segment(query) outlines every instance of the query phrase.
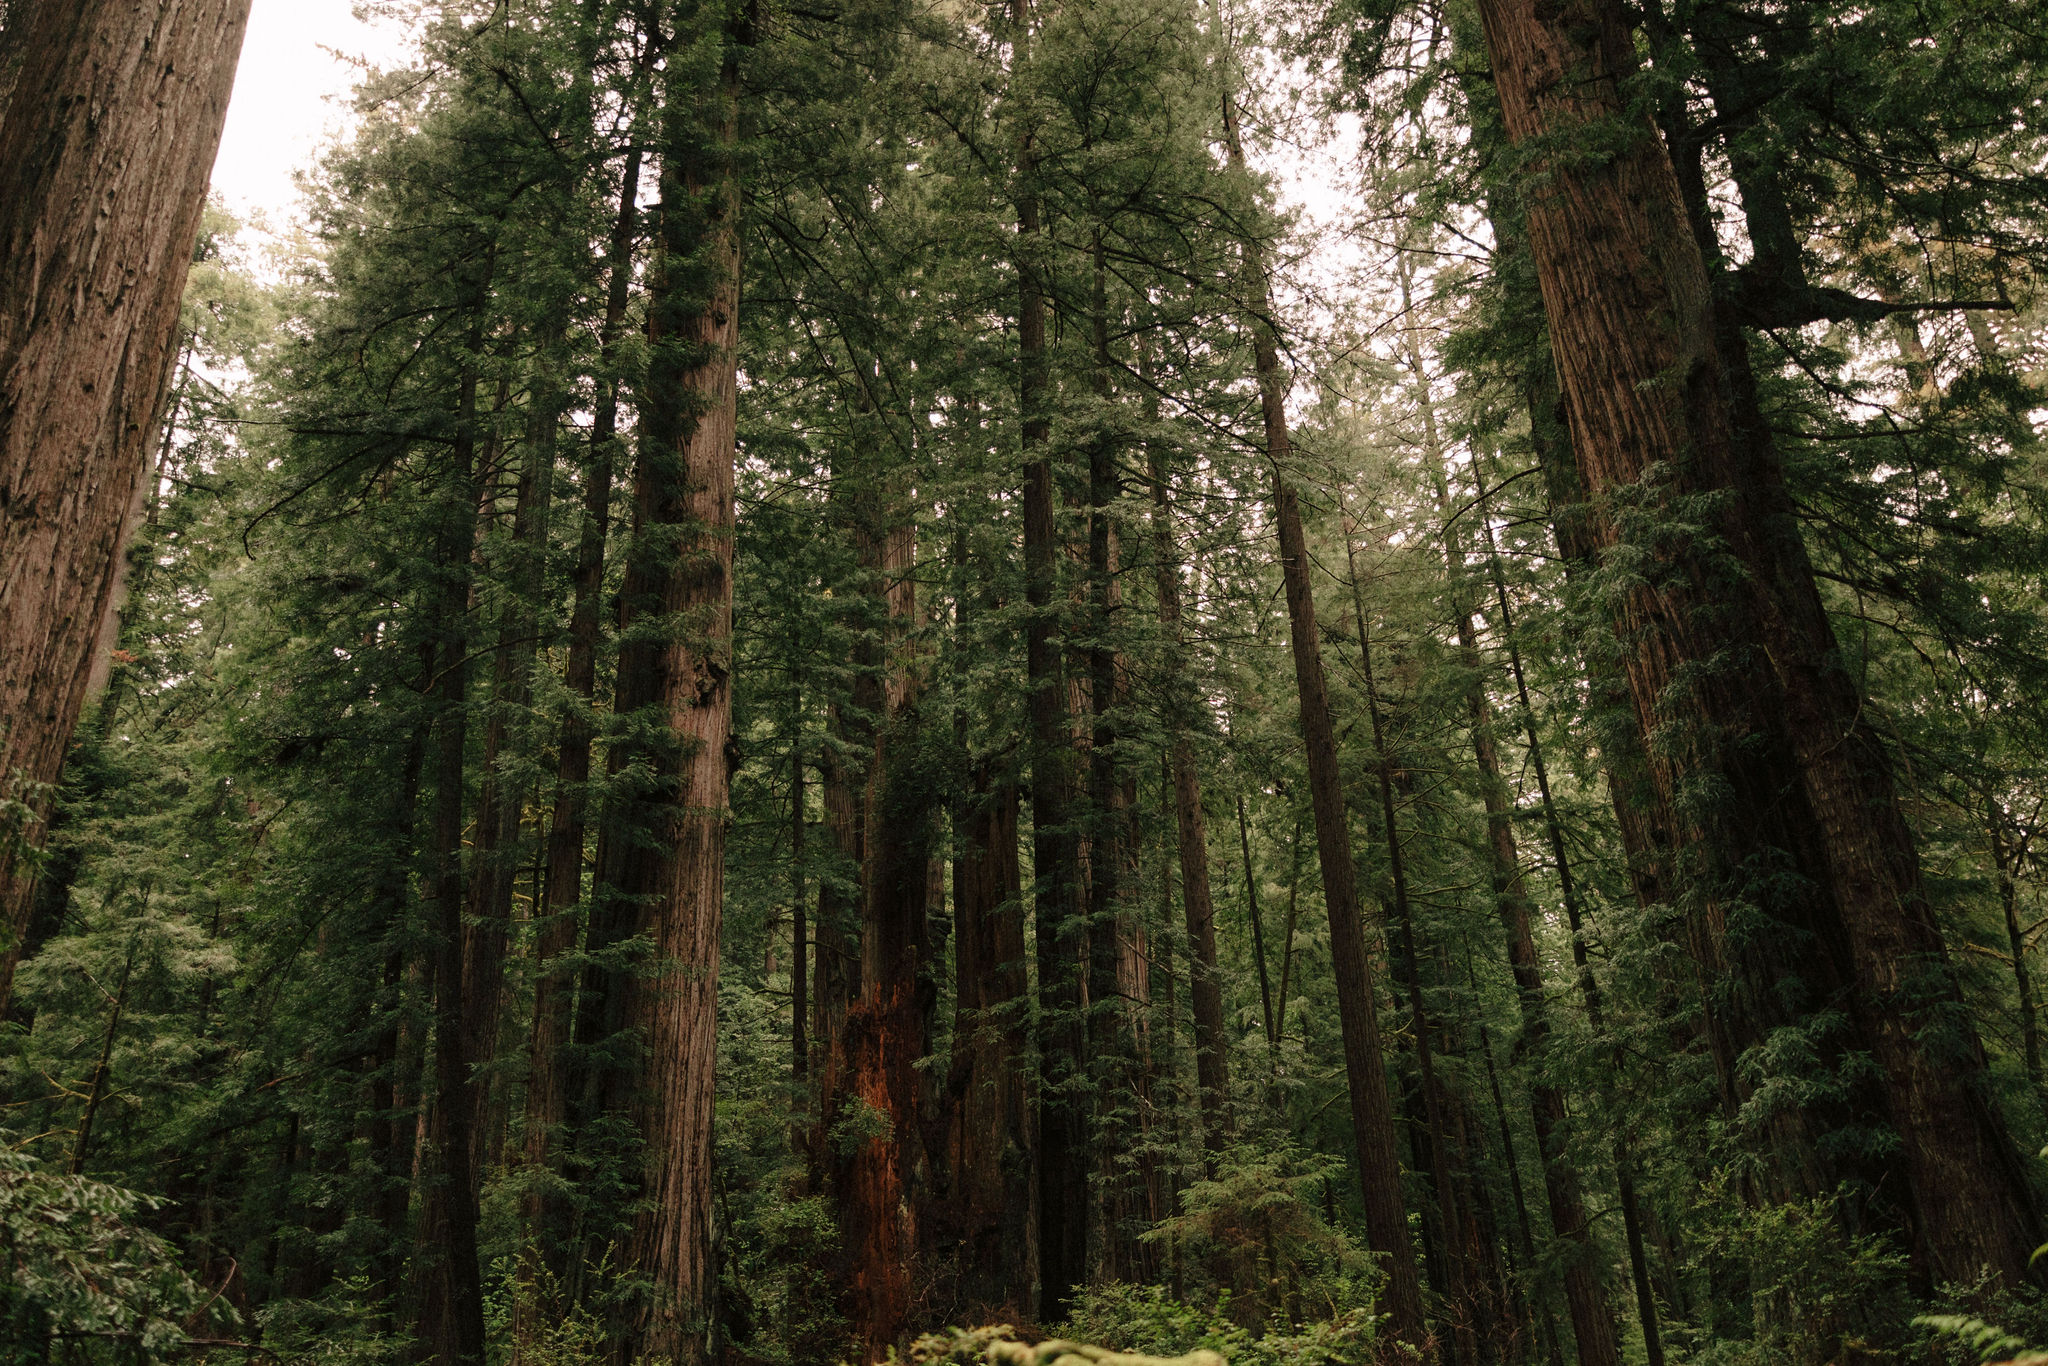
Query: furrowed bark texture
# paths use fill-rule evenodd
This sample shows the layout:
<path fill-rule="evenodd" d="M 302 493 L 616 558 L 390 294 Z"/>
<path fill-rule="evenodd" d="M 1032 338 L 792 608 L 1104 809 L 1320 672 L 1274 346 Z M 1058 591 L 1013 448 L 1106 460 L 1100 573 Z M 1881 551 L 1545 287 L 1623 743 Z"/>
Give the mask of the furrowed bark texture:
<path fill-rule="evenodd" d="M 851 458 L 853 533 L 874 623 L 858 644 L 848 733 L 861 739 L 867 760 L 856 815 L 861 878 L 861 993 L 847 1014 L 824 1078 L 827 1123 L 838 1125 L 853 1119 L 849 1106 L 866 1107 L 865 1123 L 879 1132 L 849 1147 L 835 1145 L 832 1187 L 845 1249 L 844 1290 L 848 1316 L 871 1359 L 883 1357 L 904 1333 L 913 1287 L 926 1163 L 918 1062 L 928 1050 L 924 1021 L 931 971 L 928 916 L 935 785 L 918 772 L 919 688 L 908 641 L 916 622 L 915 530 L 895 474 L 862 452 Z M 864 389 L 856 411 L 874 410 Z"/>
<path fill-rule="evenodd" d="M 650 305 L 651 358 L 642 412 L 645 429 L 636 495 L 643 526 L 662 533 L 659 607 L 666 620 L 656 668 L 657 696 L 670 736 L 659 768 L 665 780 L 653 807 L 652 847 L 636 851 L 652 865 L 646 929 L 653 962 L 629 982 L 626 1015 L 645 1043 L 645 1065 L 635 1109 L 643 1149 L 641 1202 L 627 1263 L 652 1284 L 619 1351 L 619 1360 L 698 1366 L 713 1354 L 712 1120 L 718 967 L 730 777 L 731 659 L 740 199 L 733 149 L 738 136 L 738 45 L 729 29 L 725 62 L 708 88 L 693 89 L 672 72 L 665 116 L 660 259 Z"/>
<path fill-rule="evenodd" d="M 1812 1026 L 1817 1009 L 1842 1008 L 1849 1025 L 1818 1045 L 1824 1057 L 1868 1049 L 1882 1075 L 1841 1117 L 1780 1111 L 1768 1119 L 1777 1196 L 1827 1193 L 1845 1173 L 1822 1152 L 1817 1125 L 1888 1121 L 1902 1140 L 1895 1157 L 1866 1159 L 1857 1175 L 1890 1201 L 1924 1279 L 1969 1279 L 1988 1266 L 2014 1285 L 2026 1276 L 2039 1222 L 2008 1136 L 1980 1086 L 1983 1052 L 1971 1032 L 1945 1018 L 1960 1009 L 1955 984 L 1894 790 L 1887 755 L 1838 656 L 1768 433 L 1740 420 L 1747 365 L 1730 372 L 1700 251 L 1666 149 L 1646 120 L 1631 128 L 1621 85 L 1634 66 L 1627 12 L 1616 0 L 1483 0 L 1481 14 L 1509 137 L 1535 156 L 1543 178 L 1529 188 L 1528 228 L 1581 475 L 1590 494 L 1639 526 L 1678 511 L 1706 523 L 1713 548 L 1665 537 L 1645 545 L 1649 574 L 1616 605 L 1633 702 L 1651 745 L 1652 778 L 1694 885 L 1690 918 L 1694 954 L 1710 987 L 1710 1029 L 1726 1092 L 1737 1101 L 1750 1089 L 1739 1060 L 1778 1025 Z M 1599 160 L 1543 155 L 1545 143 L 1592 132 L 1618 149 Z"/>
<path fill-rule="evenodd" d="M 171 0 L 147 6 L 116 0 L 39 4 L 18 37 L 21 76 L 0 125 L 0 798 L 27 802 L 27 830 L 0 829 L 0 1012 L 5 1010 L 32 895 L 33 874 L 14 846 L 34 839 L 93 676 L 96 648 L 171 370 L 178 311 L 248 15 L 249 0 Z"/>

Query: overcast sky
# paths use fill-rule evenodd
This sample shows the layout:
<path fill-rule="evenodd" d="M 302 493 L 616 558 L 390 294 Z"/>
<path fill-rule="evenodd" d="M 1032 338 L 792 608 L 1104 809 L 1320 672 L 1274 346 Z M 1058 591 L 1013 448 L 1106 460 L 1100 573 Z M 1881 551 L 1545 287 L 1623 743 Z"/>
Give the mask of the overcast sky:
<path fill-rule="evenodd" d="M 402 30 L 359 22 L 351 15 L 353 0 L 255 0 L 213 179 L 214 188 L 238 213 L 261 212 L 279 229 L 293 216 L 298 202 L 292 173 L 308 163 L 324 135 L 340 127 L 346 114 L 346 95 L 354 79 L 354 68 L 325 49 L 381 65 L 393 63 L 403 51 Z"/>

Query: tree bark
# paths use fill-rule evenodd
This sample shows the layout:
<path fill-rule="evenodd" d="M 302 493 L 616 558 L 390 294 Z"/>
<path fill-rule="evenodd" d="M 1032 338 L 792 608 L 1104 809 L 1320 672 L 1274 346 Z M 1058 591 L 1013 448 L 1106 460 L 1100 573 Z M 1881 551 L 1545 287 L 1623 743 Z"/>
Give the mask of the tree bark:
<path fill-rule="evenodd" d="M 528 1242 L 554 1276 L 566 1275 L 561 1238 L 568 1211 L 552 1189 L 551 1167 L 569 1110 L 573 1066 L 567 1052 L 572 1020 L 574 973 L 560 962 L 575 945 L 583 893 L 597 657 L 602 635 L 600 618 L 616 454 L 619 399 L 617 348 L 629 301 L 636 241 L 642 156 L 637 146 L 626 153 L 610 244 L 606 309 L 600 333 L 598 385 L 584 478 L 582 518 L 574 569 L 565 683 L 571 698 L 558 732 L 555 798 L 549 824 L 543 919 L 533 953 L 539 970 L 528 1049 L 529 1065 L 523 1155 L 528 1184 L 523 1203 Z M 518 1353 L 532 1340 L 532 1295 L 521 1295 L 513 1346 Z"/>
<path fill-rule="evenodd" d="M 899 471 L 864 451 L 834 475 L 851 483 L 852 528 L 873 624 L 858 643 L 848 731 L 865 753 L 863 780 L 856 795 L 861 885 L 861 992 L 848 1012 L 823 1083 L 827 1125 L 844 1125 L 857 1105 L 879 1132 L 850 1146 L 834 1143 L 832 1185 L 844 1246 L 845 1303 L 853 1329 L 871 1360 L 885 1356 L 905 1332 L 925 1204 L 924 1118 L 917 1064 L 928 1052 L 925 1024 L 932 972 L 928 919 L 936 785 L 919 769 L 920 683 L 910 655 L 910 635 L 916 624 L 915 531 Z M 864 371 L 855 414 L 875 411 Z"/>
<path fill-rule="evenodd" d="M 960 1245 L 962 1300 L 982 1310 L 974 1320 L 994 1322 L 1030 1309 L 1030 1287 L 1037 1270 L 1033 1150 L 1023 1031 L 1028 994 L 1019 839 L 1020 794 L 1014 782 L 998 780 L 984 760 L 974 765 L 969 794 L 961 805 L 960 854 L 954 869 L 956 994 L 953 1059 L 948 1090 L 954 1098 L 949 1161 Z"/>
<path fill-rule="evenodd" d="M 484 741 L 465 932 L 463 995 L 468 1032 L 466 1046 L 472 1067 L 487 1071 L 474 1085 L 476 1111 L 472 1120 L 472 1171 L 478 1178 L 492 1155 L 494 1129 L 490 1068 L 498 1054 L 504 1014 L 505 955 L 510 942 L 525 802 L 521 790 L 508 784 L 503 771 L 506 748 L 530 704 L 537 607 L 544 571 L 544 539 L 554 471 L 555 437 L 561 401 L 543 370 L 548 361 L 543 353 L 534 381 L 520 473 L 516 483 L 510 540 L 500 578 L 508 596 L 499 614 Z"/>
<path fill-rule="evenodd" d="M 1169 730 L 1169 768 L 1184 922 L 1189 944 L 1189 988 L 1203 1144 L 1211 1153 L 1220 1148 L 1231 1127 L 1226 1043 L 1201 782 L 1190 737 L 1198 702 L 1180 682 L 1187 677 L 1183 634 L 1179 554 L 1174 533 L 1165 443 L 1149 442 L 1148 459 L 1152 493 L 1158 616 L 1167 651 L 1166 677 L 1177 690 Z"/>
<path fill-rule="evenodd" d="M 478 517 L 477 460 L 477 370 L 493 257 L 487 253 L 475 285 L 449 465 L 435 508 L 437 556 L 442 577 L 431 627 L 437 647 L 430 695 L 434 700 L 434 790 L 430 895 L 434 908 L 434 1098 L 428 1116 L 432 1176 L 421 1201 L 420 1244 L 430 1252 L 422 1306 L 422 1335 L 441 1366 L 482 1366 L 485 1351 L 481 1275 L 478 1259 L 474 1123 L 476 1113 L 469 1047 L 471 1031 L 462 990 L 467 981 L 464 912 L 467 903 L 463 848 L 469 697 L 469 612 Z"/>
<path fill-rule="evenodd" d="M 112 0 L 38 4 L 17 37 L 21 76 L 0 125 L 0 802 L 19 802 L 23 812 L 0 823 L 0 1013 L 6 1008 L 33 890 L 33 848 L 94 668 L 94 654 L 173 363 L 178 312 L 249 11 L 249 0 L 171 0 L 150 6 Z"/>
<path fill-rule="evenodd" d="M 617 1360 L 703 1366 L 715 1348 L 712 1179 L 717 986 L 731 767 L 731 647 L 741 203 L 736 150 L 739 128 L 739 49 L 752 38 L 744 16 L 705 36 L 723 46 L 723 62 L 708 79 L 671 66 L 664 109 L 660 254 L 650 292 L 650 363 L 642 405 L 643 438 L 635 494 L 641 525 L 660 530 L 658 562 L 643 549 L 635 568 L 651 576 L 663 631 L 654 674 L 657 702 L 668 731 L 658 758 L 650 847 L 637 849 L 651 903 L 643 912 L 652 961 L 646 974 L 628 979 L 625 1018 L 645 1043 L 645 1067 L 634 1111 L 643 1148 L 642 1177 L 626 1265 L 652 1285 L 617 1352 Z"/>
<path fill-rule="evenodd" d="M 1386 1260 L 1389 1282 L 1386 1304 L 1393 1335 L 1419 1345 L 1424 1335 L 1421 1291 L 1402 1198 L 1397 1141 L 1356 883 L 1350 831 L 1309 576 L 1308 553 L 1297 493 L 1287 474 L 1292 448 L 1285 407 L 1289 380 L 1282 367 L 1271 325 L 1270 290 L 1260 244 L 1248 239 L 1244 252 L 1251 294 L 1246 325 L 1253 342 L 1300 713 L 1327 910 L 1348 1085 L 1370 1248 Z M 1241 173 L 1245 165 L 1233 105 L 1225 99 L 1231 166 Z"/>
<path fill-rule="evenodd" d="M 1019 380 L 1024 460 L 1022 503 L 1027 595 L 1026 653 L 1030 728 L 1036 959 L 1039 985 L 1040 1073 L 1037 1089 L 1039 1141 L 1039 1322 L 1061 1320 L 1086 1273 L 1088 1230 L 1087 1100 L 1082 1091 L 1087 1065 L 1081 974 L 1086 938 L 1078 841 L 1070 808 L 1075 758 L 1071 713 L 1057 635 L 1059 604 L 1054 478 L 1047 452 L 1050 436 L 1047 304 L 1038 255 L 1043 249 L 1035 150 L 1027 131 L 1018 141 L 1018 173 Z M 1028 61 L 1033 19 L 1032 0 L 1012 0 L 1013 48 L 1020 62 Z"/>
<path fill-rule="evenodd" d="M 1777 1195 L 1828 1194 L 1843 1173 L 1826 1155 L 1819 1130 L 1842 1122 L 1889 1121 L 1901 1134 L 1898 1154 L 1859 1173 L 1879 1198 L 1893 1198 L 1921 1278 L 1966 1281 L 1988 1266 L 2012 1285 L 2024 1280 L 2040 1224 L 2010 1140 L 1981 1086 L 1982 1051 L 1969 1027 L 1942 1021 L 1960 1001 L 1893 787 L 1888 757 L 1837 654 L 1770 439 L 1747 396 L 1746 351 L 1720 334 L 1705 268 L 1670 159 L 1651 125 L 1628 116 L 1621 84 L 1635 66 L 1628 19 L 1618 0 L 1580 0 L 1549 10 L 1531 0 L 1484 0 L 1480 10 L 1508 134 L 1517 144 L 1598 127 L 1617 149 L 1598 163 L 1539 156 L 1529 198 L 1529 234 L 1582 477 L 1593 496 L 1637 505 L 1653 519 L 1709 496 L 1705 535 L 1645 543 L 1646 573 L 1616 606 L 1634 705 L 1652 745 L 1652 777 L 1689 868 L 1693 951 L 1714 991 L 1710 1013 L 1716 1059 L 1732 1102 L 1751 1090 L 1738 1061 L 1775 1028 L 1795 1024 L 1813 1036 L 1821 1017 L 1784 1018 L 1786 990 L 1845 1011 L 1850 1027 L 1815 1043 L 1824 1061 L 1868 1048 L 1883 1075 L 1840 1116 L 1779 1110 L 1767 1120 Z"/>

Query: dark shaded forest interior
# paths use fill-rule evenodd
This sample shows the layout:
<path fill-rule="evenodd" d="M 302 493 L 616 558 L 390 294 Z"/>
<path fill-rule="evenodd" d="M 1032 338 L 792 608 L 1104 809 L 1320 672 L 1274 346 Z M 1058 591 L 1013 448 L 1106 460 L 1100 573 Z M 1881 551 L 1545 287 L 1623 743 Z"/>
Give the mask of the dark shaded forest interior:
<path fill-rule="evenodd" d="M 1974 1366 L 2048 1346 L 2048 1090 L 2038 981 L 2048 883 L 2048 4 L 1990 0 L 388 0 L 413 57 L 360 75 L 349 129 L 306 174 L 307 224 L 261 241 L 207 194 L 250 0 L 0 0 L 0 1265 L 0 1366 L 267 1362 L 343 1366 L 750 1366 L 1119 1360 L 1042 1338 L 1240 1366 Z"/>

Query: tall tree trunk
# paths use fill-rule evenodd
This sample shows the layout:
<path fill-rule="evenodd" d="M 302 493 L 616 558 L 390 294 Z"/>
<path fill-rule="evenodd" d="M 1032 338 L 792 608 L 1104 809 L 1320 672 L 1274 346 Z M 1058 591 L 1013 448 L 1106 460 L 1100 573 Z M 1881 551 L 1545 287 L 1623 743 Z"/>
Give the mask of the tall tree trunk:
<path fill-rule="evenodd" d="M 370 1093 L 369 1162 L 374 1188 L 371 1212 L 381 1234 L 371 1258 L 373 1277 L 372 1297 L 379 1304 L 379 1320 L 386 1332 L 395 1332 L 404 1295 L 401 1272 L 409 1191 L 409 1154 L 402 1117 L 410 1088 L 401 1074 L 406 1030 L 407 921 L 420 783 L 430 736 L 427 725 L 416 725 L 404 753 L 392 810 L 384 832 L 383 866 L 379 869 L 375 931 L 384 951 L 382 982 L 373 1000 L 375 1024 Z M 423 672 L 431 679 L 434 652 L 425 650 Z"/>
<path fill-rule="evenodd" d="M 1711 1014 L 1716 1056 L 1732 1098 L 1750 1090 L 1737 1060 L 1778 1026 L 1819 1022 L 1783 1018 L 1787 979 L 1815 1005 L 1843 1008 L 1851 1029 L 1821 1046 L 1824 1060 L 1867 1048 L 1882 1071 L 1875 1092 L 1839 1117 L 1778 1111 L 1768 1124 L 1777 1193 L 1827 1194 L 1840 1174 L 1818 1131 L 1839 1122 L 1891 1121 L 1902 1139 L 1896 1156 L 1861 1173 L 1872 1189 L 1895 1197 L 1922 1278 L 1968 1280 L 1988 1266 L 2012 1285 L 2025 1278 L 2040 1224 L 2010 1140 L 1982 1088 L 1982 1050 L 1968 1025 L 1948 1022 L 1960 998 L 1894 791 L 1887 754 L 1837 653 L 1768 432 L 1758 419 L 1743 346 L 1723 336 L 1677 177 L 1654 128 L 1627 114 L 1621 87 L 1635 65 L 1628 17 L 1619 0 L 1581 0 L 1547 9 L 1531 0 L 1482 0 L 1481 13 L 1508 134 L 1518 144 L 1590 125 L 1617 126 L 1614 154 L 1595 162 L 1537 157 L 1529 199 L 1529 234 L 1582 477 L 1594 498 L 1623 493 L 1656 509 L 1711 494 L 1706 546 L 1664 537 L 1645 547 L 1648 573 L 1616 604 L 1635 707 L 1653 746 L 1652 776 L 1690 866 L 1694 952 L 1718 990 Z M 1729 923 L 1730 896 L 1761 900 L 1766 927 Z M 1780 869 L 1767 890 L 1753 872 L 1774 863 Z M 1741 570 L 1730 576 L 1715 567 L 1724 554 Z"/>
<path fill-rule="evenodd" d="M 857 814 L 861 860 L 861 991 L 847 1015 L 824 1086 L 827 1122 L 840 1125 L 857 1105 L 879 1132 L 834 1156 L 832 1184 L 847 1261 L 845 1298 L 853 1329 L 871 1360 L 883 1357 L 905 1332 L 924 1204 L 924 1130 L 918 1062 L 927 1052 L 924 997 L 932 972 L 928 925 L 929 863 L 934 843 L 934 786 L 919 769 L 920 682 L 910 656 L 910 635 L 916 624 L 915 531 L 900 474 L 865 453 L 834 479 L 851 478 L 853 532 L 873 624 L 857 646 L 849 730 L 862 738 L 865 762 Z M 863 369 L 857 414 L 876 410 Z"/>
<path fill-rule="evenodd" d="M 423 1300 L 422 1336 L 441 1366 L 482 1366 L 485 1347 L 481 1278 L 477 1242 L 477 1181 L 473 1165 L 475 1104 L 469 1041 L 472 1033 L 462 992 L 466 980 L 464 911 L 467 903 L 463 848 L 469 697 L 469 615 L 479 508 L 476 356 L 481 352 L 493 257 L 487 252 L 476 284 L 448 473 L 435 510 L 437 555 L 441 578 L 433 623 L 437 652 L 430 696 L 434 699 L 434 786 L 430 894 L 435 909 L 433 1101 L 428 1117 L 432 1176 L 423 1197 L 419 1242 L 431 1252 Z"/>
<path fill-rule="evenodd" d="M 171 374 L 178 312 L 249 11 L 249 0 L 184 0 L 144 6 L 121 0 L 39 3 L 7 45 L 22 74 L 0 124 L 0 802 L 20 804 L 0 827 L 0 1014 L 5 1012 L 33 895 L 33 867 L 24 855 L 35 843 L 97 663 L 94 654 Z"/>
<path fill-rule="evenodd" d="M 1276 1076 L 1278 1065 L 1278 1026 L 1257 888 L 1258 882 L 1249 835 L 1249 821 L 1245 798 L 1240 791 L 1235 800 L 1236 820 L 1247 902 L 1247 917 L 1253 941 L 1254 962 L 1260 993 L 1263 1026 L 1271 1066 Z"/>
<path fill-rule="evenodd" d="M 1059 604 L 1054 480 L 1047 449 L 1050 439 L 1047 303 L 1039 253 L 1044 250 L 1034 145 L 1027 131 L 1018 142 L 1019 383 L 1024 461 L 1022 502 L 1027 596 L 1026 654 L 1031 736 L 1031 801 L 1040 1033 L 1039 1122 L 1039 1322 L 1058 1322 L 1087 1272 L 1088 1192 L 1086 1066 L 1081 970 L 1086 938 L 1078 844 L 1070 807 L 1075 757 L 1068 693 L 1056 634 Z M 1032 0 L 1011 0 L 1012 46 L 1020 64 L 1029 60 L 1033 14 Z"/>
<path fill-rule="evenodd" d="M 1088 445 L 1089 533 L 1086 588 L 1090 720 L 1089 755 L 1089 1046 L 1096 1090 L 1094 1143 L 1100 1202 L 1098 1263 L 1110 1280 L 1142 1281 L 1149 1258 L 1135 1234 L 1150 1223 L 1150 1159 L 1140 1156 L 1137 1184 L 1127 1167 L 1130 1151 L 1146 1152 L 1141 1133 L 1149 1106 L 1145 1014 L 1150 996 L 1146 938 L 1129 890 L 1137 874 L 1129 769 L 1120 740 L 1126 704 L 1123 660 L 1118 649 L 1120 532 L 1112 509 L 1121 492 L 1119 466 L 1122 444 L 1111 376 L 1106 255 L 1099 225 L 1094 234 L 1088 316 L 1097 429 Z"/>
<path fill-rule="evenodd" d="M 1402 1197 L 1396 1132 L 1371 981 L 1334 727 L 1319 644 L 1306 541 L 1297 493 L 1288 475 L 1292 447 L 1285 407 L 1289 381 L 1280 361 L 1271 322 L 1270 290 L 1261 245 L 1255 239 L 1245 241 L 1246 273 L 1251 295 L 1246 323 L 1253 342 L 1303 734 L 1328 918 L 1348 1085 L 1370 1248 L 1386 1260 L 1389 1281 L 1386 1305 L 1393 1335 L 1418 1344 L 1424 1337 L 1421 1291 Z M 1231 166 L 1243 174 L 1244 162 L 1234 106 L 1227 98 L 1225 108 Z"/>
<path fill-rule="evenodd" d="M 573 574 L 572 601 L 564 679 L 570 698 L 558 735 L 555 797 L 549 825 L 543 918 L 533 953 L 539 969 L 530 1034 L 523 1159 L 529 1184 L 522 1204 L 528 1240 L 553 1276 L 563 1277 L 567 1210 L 552 1188 L 549 1172 L 569 1109 L 573 1067 L 569 1054 L 574 974 L 560 962 L 575 947 L 583 891 L 597 659 L 600 643 L 605 561 L 617 451 L 619 404 L 617 349 L 629 302 L 636 242 L 642 153 L 636 146 L 626 153 L 609 247 L 607 302 L 600 335 L 597 393 L 584 474 L 582 519 Z M 515 1354 L 533 1340 L 533 1296 L 521 1295 L 514 1335 Z"/>
<path fill-rule="evenodd" d="M 948 1088 L 954 1099 L 949 1159 L 961 1251 L 961 1298 L 982 1310 L 975 1321 L 999 1321 L 1004 1313 L 1021 1314 L 1030 1309 L 1030 1288 L 1037 1271 L 1033 1152 L 1023 1033 L 1028 997 L 1019 838 L 1020 793 L 1014 782 L 996 778 L 985 759 L 974 764 L 969 793 L 962 802 L 954 878 L 956 993 L 953 1060 Z"/>
<path fill-rule="evenodd" d="M 1446 1100 L 1435 1072 L 1431 1023 L 1426 1007 L 1395 794 L 1395 764 L 1388 745 L 1373 663 L 1370 632 L 1347 512 L 1344 516 L 1345 548 L 1366 699 L 1374 747 L 1382 829 L 1388 852 L 1392 924 L 1398 939 L 1394 960 L 1408 999 L 1410 1028 L 1414 1041 L 1428 1160 L 1437 1199 L 1437 1215 L 1453 1315 L 1451 1321 L 1456 1360 L 1469 1363 L 1478 1359 L 1475 1269 L 1469 1263 L 1469 1246 L 1460 1237 L 1463 1221 L 1457 1202 L 1458 1177 L 1451 1164 L 1447 1144 Z M 1612 1362 L 1595 1360 L 1582 1366 L 1613 1366 Z"/>
<path fill-rule="evenodd" d="M 1201 781 L 1190 737 L 1198 705 L 1189 688 L 1179 687 L 1171 705 L 1168 775 L 1172 799 L 1184 922 L 1189 943 L 1189 989 L 1203 1145 L 1212 1152 L 1221 1147 L 1231 1128 L 1226 1044 Z M 1148 443 L 1158 614 L 1168 654 L 1165 676 L 1176 684 L 1188 677 L 1182 628 L 1180 562 L 1173 526 L 1166 443 L 1155 440 Z"/>
<path fill-rule="evenodd" d="M 712 1119 L 716 1048 L 716 1002 L 731 767 L 731 641 L 741 204 L 737 160 L 740 48 L 751 40 L 751 18 L 706 10 L 698 40 L 721 44 L 724 58 L 708 77 L 671 66 L 664 106 L 660 254 L 650 292 L 650 362 L 642 404 L 643 438 L 635 495 L 642 526 L 662 529 L 662 561 L 633 567 L 649 574 L 665 630 L 655 669 L 655 695 L 668 732 L 658 759 L 651 846 L 634 851 L 649 867 L 635 881 L 653 895 L 643 912 L 652 960 L 646 975 L 629 978 L 624 1018 L 645 1043 L 645 1067 L 634 1111 L 644 1156 L 627 1266 L 650 1284 L 616 1359 L 701 1366 L 716 1352 L 712 1222 Z"/>
<path fill-rule="evenodd" d="M 474 1068 L 488 1069 L 497 1057 L 503 1025 L 505 957 L 511 936 L 524 808 L 523 793 L 504 776 L 505 755 L 530 704 L 537 608 L 544 575 L 546 525 L 554 470 L 555 438 L 561 400 L 544 371 L 548 361 L 544 345 L 534 383 L 502 581 L 508 596 L 499 615 L 483 750 L 464 956 L 468 1055 Z M 476 1111 L 472 1121 L 472 1173 L 479 1178 L 491 1155 L 493 1130 L 489 1071 L 474 1087 Z"/>

